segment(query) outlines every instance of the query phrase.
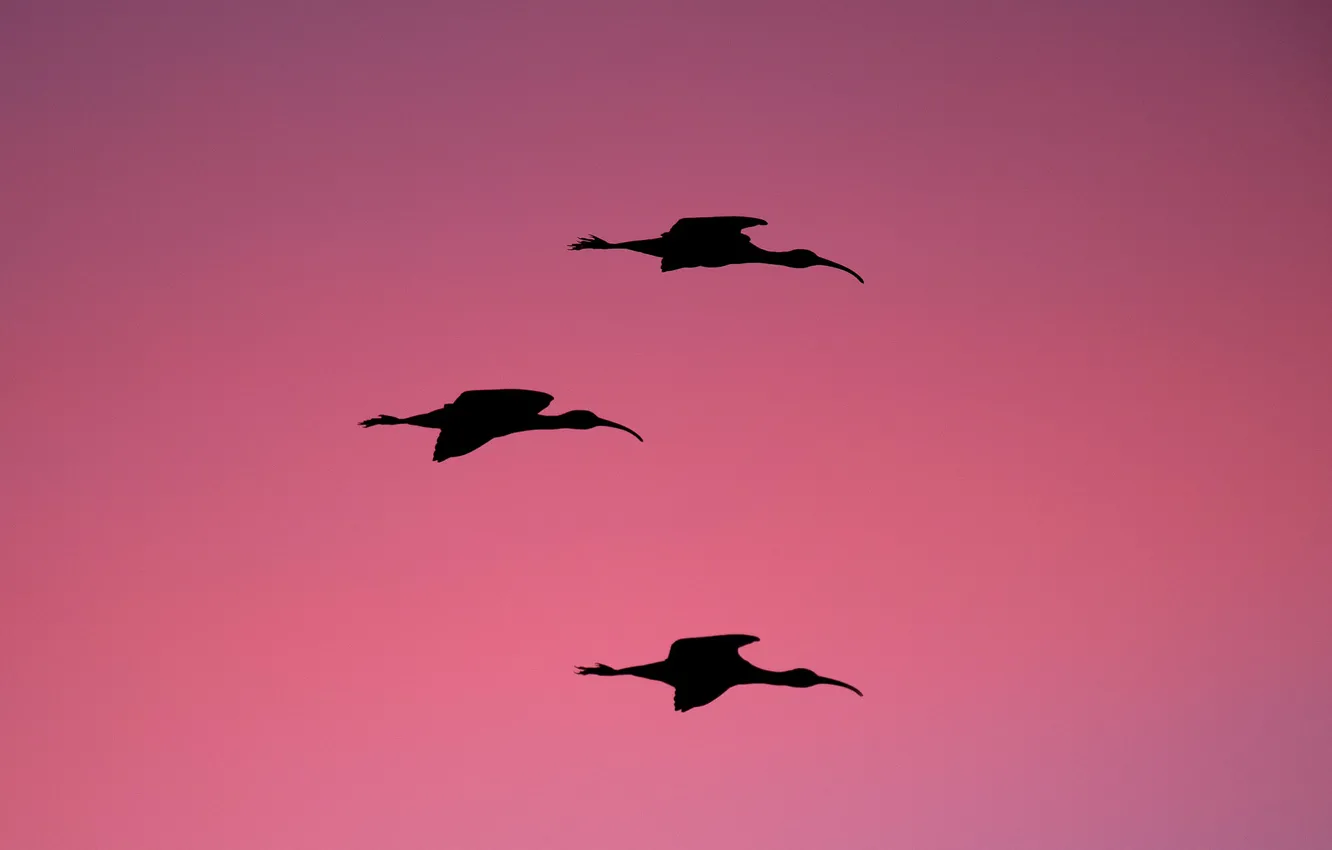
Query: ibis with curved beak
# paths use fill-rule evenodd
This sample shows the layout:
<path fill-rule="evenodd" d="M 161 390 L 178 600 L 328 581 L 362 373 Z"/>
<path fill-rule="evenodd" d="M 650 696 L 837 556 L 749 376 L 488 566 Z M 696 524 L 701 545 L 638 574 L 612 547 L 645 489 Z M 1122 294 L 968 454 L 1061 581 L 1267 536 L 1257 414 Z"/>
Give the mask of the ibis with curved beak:
<path fill-rule="evenodd" d="M 519 389 L 489 389 L 462 392 L 454 402 L 434 411 L 404 418 L 382 415 L 358 423 L 363 427 L 404 424 L 441 430 L 434 447 L 433 460 L 439 462 L 470 453 L 495 438 L 526 431 L 564 429 L 587 430 L 598 426 L 611 427 L 628 432 L 641 442 L 643 438 L 627 426 L 604 419 L 589 411 L 575 410 L 556 415 L 541 415 L 542 411 L 553 401 L 553 396 L 539 391 Z"/>
<path fill-rule="evenodd" d="M 683 712 L 709 704 L 733 687 L 746 684 L 762 684 L 806 688 L 821 684 L 838 686 L 863 696 L 860 690 L 842 681 L 821 676 L 808 669 L 800 668 L 783 671 L 771 671 L 757 667 L 740 656 L 739 648 L 759 640 L 756 636 L 733 634 L 679 639 L 672 644 L 666 660 L 643 665 L 616 669 L 600 663 L 593 667 L 577 667 L 577 674 L 606 676 L 629 675 L 667 683 L 675 689 L 674 706 L 677 711 Z"/>

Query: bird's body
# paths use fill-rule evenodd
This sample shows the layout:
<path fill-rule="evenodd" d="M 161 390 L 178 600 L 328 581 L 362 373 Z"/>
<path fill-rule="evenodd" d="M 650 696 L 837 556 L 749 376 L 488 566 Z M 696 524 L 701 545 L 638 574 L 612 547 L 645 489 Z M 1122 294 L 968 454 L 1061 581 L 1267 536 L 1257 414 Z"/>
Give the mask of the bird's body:
<path fill-rule="evenodd" d="M 641 441 L 641 436 L 625 426 L 603 419 L 588 411 L 576 410 L 557 415 L 541 415 L 542 411 L 553 401 L 553 396 L 542 392 L 518 389 L 492 389 L 465 391 L 453 402 L 433 411 L 405 418 L 383 415 L 359 423 L 362 427 L 403 424 L 441 430 L 434 449 L 433 460 L 439 462 L 470 453 L 494 439 L 525 431 L 563 429 L 585 430 L 599 426 L 613 427 L 628 432 Z"/>
<path fill-rule="evenodd" d="M 747 684 L 766 684 L 804 688 L 819 684 L 830 684 L 849 689 L 863 696 L 859 690 L 844 682 L 820 676 L 805 668 L 783 671 L 770 671 L 755 666 L 739 655 L 739 648 L 759 640 L 755 636 L 734 634 L 680 639 L 672 644 L 667 659 L 649 664 L 618 669 L 599 664 L 594 667 L 577 667 L 579 675 L 630 675 L 666 683 L 675 689 L 674 709 L 683 712 L 711 703 L 732 687 Z"/>
<path fill-rule="evenodd" d="M 585 237 L 568 247 L 572 250 L 599 249 L 626 249 L 661 258 L 661 271 L 666 272 L 684 268 L 716 268 L 735 264 L 758 263 L 796 268 L 807 268 L 818 265 L 833 267 L 847 272 L 863 283 L 863 279 L 851 269 L 823 258 L 808 250 L 770 251 L 756 246 L 742 231 L 750 227 L 768 224 L 762 219 L 740 216 L 680 218 L 668 231 L 653 239 L 612 243 L 595 236 Z"/>

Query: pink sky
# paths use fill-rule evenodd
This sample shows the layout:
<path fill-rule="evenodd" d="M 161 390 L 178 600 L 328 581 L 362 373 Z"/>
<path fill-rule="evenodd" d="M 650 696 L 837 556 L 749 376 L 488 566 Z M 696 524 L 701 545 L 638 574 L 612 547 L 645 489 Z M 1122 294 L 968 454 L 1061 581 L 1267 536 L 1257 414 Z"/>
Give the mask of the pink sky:
<path fill-rule="evenodd" d="M 1332 456 L 1332 106 L 1332 15 L 1313 2 L 989 3 L 604 2 L 439 4 L 419 12 L 368 3 L 43 2 L 0 9 L 0 469 L 0 849 L 30 850 L 1314 850 L 1332 845 Z M 646 443 L 610 430 L 515 435 L 440 466 L 429 462 L 433 431 L 356 428 L 376 413 L 418 414 L 482 387 L 530 387 L 638 429 Z M 578 678 L 574 664 L 653 662 L 679 636 L 756 633 L 745 657 L 767 668 L 809 667 L 864 690 L 741 688 L 688 715 L 672 711 L 669 687 L 644 680 Z M 863 274 L 753 266 L 660 273 L 649 256 L 564 250 L 579 235 L 645 239 L 689 215 L 757 215 L 757 245 L 812 249 Z"/>

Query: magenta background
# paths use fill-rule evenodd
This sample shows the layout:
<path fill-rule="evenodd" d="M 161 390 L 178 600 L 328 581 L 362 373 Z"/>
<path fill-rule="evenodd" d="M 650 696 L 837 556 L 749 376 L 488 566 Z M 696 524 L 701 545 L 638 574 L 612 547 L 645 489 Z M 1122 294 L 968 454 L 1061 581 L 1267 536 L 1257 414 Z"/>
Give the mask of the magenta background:
<path fill-rule="evenodd" d="M 8 850 L 503 850 L 736 848 L 886 850 L 1310 850 L 1332 846 L 1332 458 L 1332 106 L 1332 13 L 1316 2 L 1107 3 L 485 2 L 413 12 L 376 3 L 6 3 L 0 11 L 0 361 L 4 407 L 0 422 L 0 846 Z M 583 406 L 641 431 L 518 435 L 441 466 L 430 464 L 430 432 L 354 427 L 368 415 L 421 413 L 470 388 L 507 386 L 552 392 L 552 413 Z M 808 666 L 865 690 L 746 688 L 682 716 L 660 683 L 576 678 L 574 664 L 652 662 L 678 637 L 723 632 L 761 635 L 745 656 L 766 667 Z M 765 217 L 754 241 L 773 250 L 807 246 L 864 274 L 757 267 L 660 273 L 651 257 L 563 250 L 575 237 L 649 238 L 685 214 Z"/>

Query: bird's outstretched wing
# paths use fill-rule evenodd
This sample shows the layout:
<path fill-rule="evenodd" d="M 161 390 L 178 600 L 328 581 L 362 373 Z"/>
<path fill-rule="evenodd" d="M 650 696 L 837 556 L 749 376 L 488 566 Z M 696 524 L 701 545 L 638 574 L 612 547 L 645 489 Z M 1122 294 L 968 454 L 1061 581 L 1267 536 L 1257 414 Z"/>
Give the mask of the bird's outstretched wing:
<path fill-rule="evenodd" d="M 768 224 L 764 220 L 752 217 L 738 216 L 716 216 L 683 218 L 677 221 L 663 236 L 671 238 L 708 239 L 712 240 L 731 239 L 747 242 L 751 240 L 740 231 L 750 227 Z"/>
<path fill-rule="evenodd" d="M 488 389 L 467 391 L 460 394 L 450 407 L 458 411 L 474 411 L 497 415 L 519 415 L 532 416 L 542 411 L 552 403 L 553 396 L 543 392 L 521 389 Z"/>
<path fill-rule="evenodd" d="M 728 653 L 738 654 L 740 648 L 760 639 L 752 635 L 731 634 L 723 635 L 679 639 L 672 644 L 668 656 L 668 661 L 688 661 L 694 658 L 714 659 Z"/>
<path fill-rule="evenodd" d="M 451 458 L 463 456 L 479 448 L 489 442 L 494 436 L 492 432 L 472 427 L 449 426 L 442 429 L 436 441 L 432 458 L 433 462 L 442 462 Z"/>
<path fill-rule="evenodd" d="M 674 707 L 676 711 L 685 712 L 692 709 L 706 705 L 717 699 L 730 688 L 729 684 L 710 682 L 681 686 L 676 686 L 674 696 Z"/>

